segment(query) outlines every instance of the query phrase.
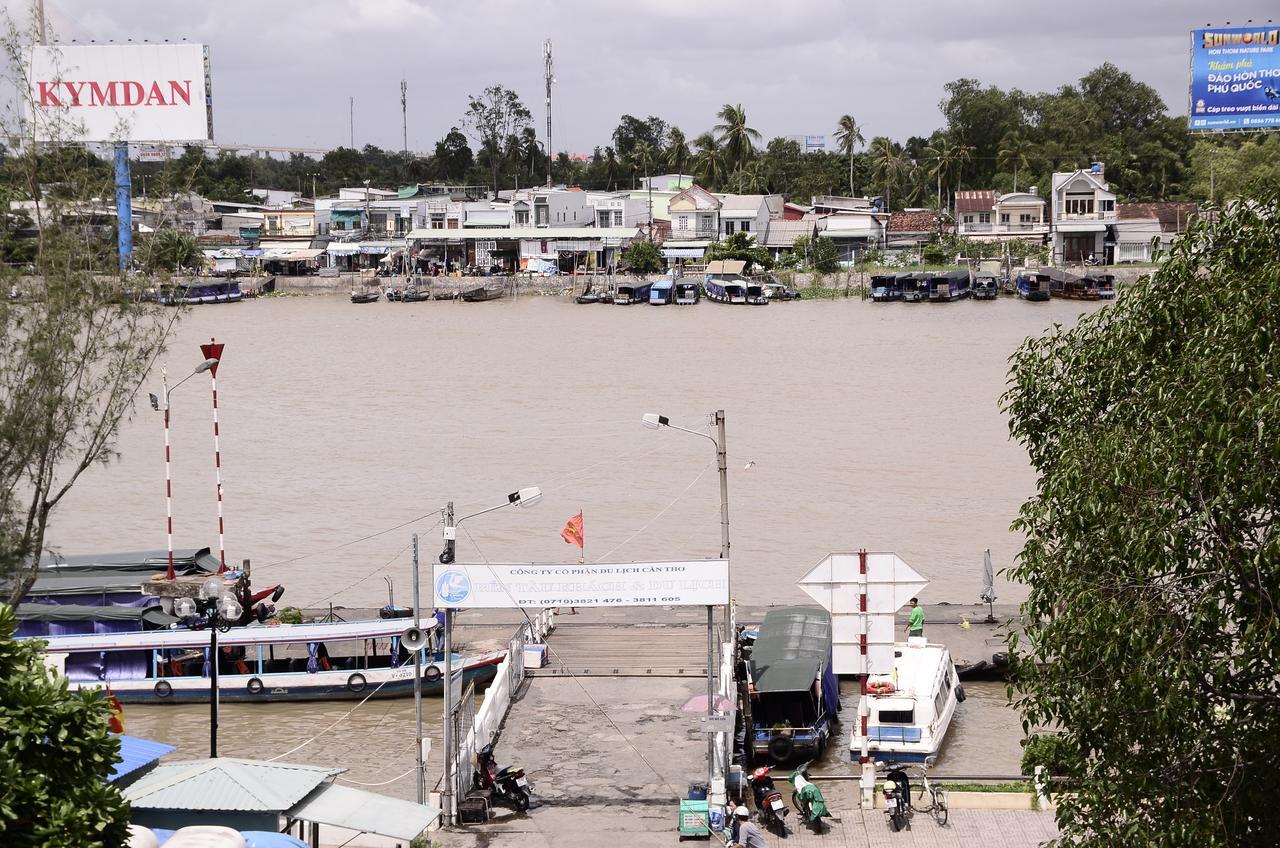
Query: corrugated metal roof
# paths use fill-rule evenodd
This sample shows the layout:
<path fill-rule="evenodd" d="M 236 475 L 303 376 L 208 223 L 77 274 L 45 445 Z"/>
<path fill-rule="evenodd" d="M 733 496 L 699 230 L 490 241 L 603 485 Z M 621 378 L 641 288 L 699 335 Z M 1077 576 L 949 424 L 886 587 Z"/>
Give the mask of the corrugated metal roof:
<path fill-rule="evenodd" d="M 121 746 L 120 753 L 122 761 L 113 766 L 107 781 L 113 782 L 157 761 L 166 754 L 175 750 L 175 746 L 125 735 L 119 735 Z"/>
<path fill-rule="evenodd" d="M 992 212 L 995 202 L 995 191 L 988 190 L 986 191 L 960 191 L 956 193 L 956 213 Z"/>
<path fill-rule="evenodd" d="M 794 221 L 780 220 L 770 220 L 768 224 L 763 244 L 768 247 L 792 247 L 798 237 L 813 235 L 815 224 L 814 220 L 798 220 Z"/>
<path fill-rule="evenodd" d="M 123 792 L 125 799 L 138 809 L 279 812 L 288 811 L 326 780 L 346 770 L 225 758 L 162 764 Z"/>
<path fill-rule="evenodd" d="M 424 831 L 440 814 L 439 808 L 391 798 L 356 789 L 334 785 L 330 785 L 323 788 L 291 813 L 294 818 L 409 841 Z"/>

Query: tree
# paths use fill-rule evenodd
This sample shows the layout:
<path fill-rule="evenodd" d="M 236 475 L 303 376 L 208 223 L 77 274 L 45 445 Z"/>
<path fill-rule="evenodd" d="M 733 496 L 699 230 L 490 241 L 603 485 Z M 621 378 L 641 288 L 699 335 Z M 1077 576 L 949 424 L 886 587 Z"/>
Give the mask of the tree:
<path fill-rule="evenodd" d="M 1017 175 L 1020 167 L 1024 170 L 1030 167 L 1028 155 L 1031 146 L 1027 139 L 1017 132 L 1011 132 L 1001 140 L 997 156 L 999 165 L 1011 167 L 1013 172 L 1013 191 L 1017 192 Z"/>
<path fill-rule="evenodd" d="M 630 158 L 633 174 L 638 174 L 643 172 L 646 177 L 650 176 L 650 167 L 659 151 L 646 141 L 639 141 L 632 149 Z"/>
<path fill-rule="evenodd" d="M 870 151 L 873 177 L 883 189 L 884 199 L 884 211 L 891 211 L 891 192 L 893 187 L 907 172 L 907 163 L 901 154 L 897 146 L 891 139 L 881 136 L 873 139 L 870 146 Z"/>
<path fill-rule="evenodd" d="M 720 121 L 713 129 L 719 136 L 718 140 L 727 163 L 736 170 L 740 170 L 754 153 L 754 142 L 762 140 L 761 134 L 756 130 L 748 126 L 745 111 L 741 105 L 725 104 L 717 115 Z"/>
<path fill-rule="evenodd" d="M 846 114 L 839 119 L 836 134 L 838 149 L 849 158 L 849 187 L 850 197 L 854 194 L 853 172 L 854 166 L 854 151 L 855 147 L 864 143 L 864 139 L 861 130 L 853 116 Z"/>
<path fill-rule="evenodd" d="M 679 128 L 674 126 L 669 128 L 667 136 L 667 143 L 663 153 L 663 161 L 675 174 L 683 174 L 689 163 L 689 150 L 685 135 Z"/>
<path fill-rule="evenodd" d="M 1174 246 L 1159 270 L 1122 294 L 1113 306 L 1086 316 L 1077 326 L 1027 340 L 1010 360 L 1010 389 L 1003 401 L 1013 436 L 1025 445 L 1038 476 L 1037 492 L 1022 508 L 1015 526 L 1027 539 L 1010 576 L 1030 589 L 1020 613 L 1026 636 L 1009 640 L 1019 672 L 1010 693 L 1026 727 L 1053 727 L 1062 734 L 1054 753 L 1066 783 L 1055 800 L 1062 841 L 1071 845 L 1242 846 L 1272 844 L 1280 826 L 1270 775 L 1280 758 L 1280 563 L 1280 403 L 1276 390 L 1280 361 L 1280 193 L 1271 190 L 1250 204 L 1233 204 L 1216 221 L 1201 219 Z"/>
<path fill-rule="evenodd" d="M 625 266 L 634 274 L 650 274 L 662 271 L 665 267 L 665 263 L 656 244 L 647 240 L 634 241 L 623 252 L 622 259 Z"/>
<path fill-rule="evenodd" d="M 0 603 L 0 842 L 9 848 L 113 848 L 128 839 L 129 808 L 116 787 L 106 781 L 114 763 L 119 762 L 119 741 L 107 731 L 111 708 L 99 689 L 70 692 L 65 678 L 54 676 L 43 663 L 43 643 L 38 640 L 15 640 L 16 618 L 12 608 Z"/>
<path fill-rule="evenodd" d="M 720 145 L 715 136 L 708 132 L 700 135 L 694 140 L 695 162 L 698 169 L 698 175 L 703 186 L 709 189 L 717 188 L 723 178 L 724 158 Z"/>
<path fill-rule="evenodd" d="M 664 121 L 654 116 L 649 116 L 643 120 L 624 113 L 618 126 L 612 134 L 613 146 L 619 157 L 626 161 L 632 159 L 634 149 L 639 143 L 644 143 L 654 150 L 662 148 L 667 135 L 667 126 Z"/>
<path fill-rule="evenodd" d="M 766 248 L 757 244 L 754 234 L 739 232 L 729 235 L 721 240 L 714 242 L 707 248 L 706 257 L 707 261 L 720 260 L 740 260 L 746 263 L 743 273 L 750 274 L 754 265 L 766 270 L 772 268 L 773 262 Z"/>
<path fill-rule="evenodd" d="M 157 231 L 140 244 L 140 263 L 150 272 L 162 271 L 174 272 L 186 269 L 195 269 L 202 263 L 203 257 L 198 240 L 189 233 L 169 228 Z"/>
<path fill-rule="evenodd" d="M 840 270 L 839 249 L 833 240 L 828 237 L 819 235 L 815 237 L 801 236 L 795 240 L 792 251 L 794 256 L 799 260 L 804 268 L 819 273 L 833 273 Z"/>
<path fill-rule="evenodd" d="M 488 157 L 494 191 L 499 185 L 499 158 L 506 139 L 530 124 L 532 116 L 515 92 L 498 85 L 493 85 L 484 89 L 482 95 L 469 95 L 467 108 L 462 120 Z"/>
<path fill-rule="evenodd" d="M 456 127 L 452 127 L 447 135 L 436 144 L 434 156 L 438 173 L 447 181 L 462 181 L 473 164 L 474 158 L 465 135 Z"/>
<path fill-rule="evenodd" d="M 972 148 L 966 145 L 954 143 L 951 138 L 942 133 L 938 133 L 930 145 L 925 148 L 925 156 L 933 162 L 929 173 L 936 178 L 938 187 L 937 207 L 940 214 L 945 208 L 944 201 L 955 186 L 960 168 L 971 156 Z M 947 187 L 947 194 L 942 193 L 944 182 Z"/>

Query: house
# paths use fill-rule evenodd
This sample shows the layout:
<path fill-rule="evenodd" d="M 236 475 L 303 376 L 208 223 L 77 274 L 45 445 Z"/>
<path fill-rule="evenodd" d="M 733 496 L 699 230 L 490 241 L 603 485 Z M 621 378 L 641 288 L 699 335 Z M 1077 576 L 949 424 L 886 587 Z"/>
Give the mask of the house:
<path fill-rule="evenodd" d="M 812 238 L 819 233 L 820 220 L 816 215 L 799 220 L 779 219 L 769 221 L 762 243 L 766 248 L 772 259 L 777 260 L 787 253 L 793 250 L 796 240 L 802 237 Z"/>
<path fill-rule="evenodd" d="M 1110 262 L 1112 257 L 1107 245 L 1114 242 L 1114 226 L 1116 222 L 1115 197 L 1104 177 L 1104 164 L 1098 161 L 1087 168 L 1069 172 L 1060 172 L 1052 174 L 1051 209 L 1052 247 L 1053 259 L 1058 262 L 1080 262 L 1092 256 L 1100 260 Z"/>
<path fill-rule="evenodd" d="M 834 242 L 839 252 L 838 257 L 839 261 L 846 264 L 855 262 L 857 253 L 886 243 L 886 226 L 889 216 L 868 207 L 858 210 L 826 215 L 821 218 L 821 234 Z"/>
<path fill-rule="evenodd" d="M 878 210 L 880 201 L 865 197 L 829 196 L 815 196 L 811 197 L 812 205 L 812 211 L 819 214 L 835 214 L 847 212 L 862 212 Z"/>
<path fill-rule="evenodd" d="M 717 196 L 697 185 L 692 186 L 679 192 L 667 203 L 672 223 L 672 240 L 683 242 L 704 241 L 708 243 L 718 238 L 721 232 L 720 211 L 723 204 Z"/>
<path fill-rule="evenodd" d="M 641 178 L 640 184 L 642 190 L 651 189 L 656 192 L 678 192 L 694 185 L 695 177 L 687 174 L 664 174 Z"/>
<path fill-rule="evenodd" d="M 891 214 L 887 227 L 885 243 L 888 248 L 916 248 L 929 241 L 940 232 L 940 222 L 936 213 L 922 209 L 907 209 Z"/>
<path fill-rule="evenodd" d="M 1190 223 L 1199 213 L 1199 205 L 1194 202 L 1153 202 L 1146 203 L 1118 204 L 1116 209 L 1115 240 L 1114 253 L 1110 260 L 1115 263 L 1132 262 L 1151 262 L 1155 245 L 1166 247 L 1187 229 Z"/>
<path fill-rule="evenodd" d="M 956 231 L 959 236 L 980 241 L 1003 241 L 1011 239 L 1033 240 L 1043 244 L 1050 233 L 1049 222 L 1045 213 L 1045 200 L 1033 186 L 1029 191 L 998 194 L 993 191 L 961 191 L 956 193 Z"/>
<path fill-rule="evenodd" d="M 263 234 L 271 237 L 310 238 L 316 234 L 316 215 L 314 209 L 308 208 L 270 209 L 263 211 L 264 227 Z"/>
<path fill-rule="evenodd" d="M 778 197 L 776 217 L 770 207 L 769 196 L 763 195 L 721 195 L 720 222 L 720 236 L 723 237 L 739 233 L 759 234 L 762 238 L 770 219 L 774 217 L 781 218 L 782 207 L 781 196 Z"/>
<path fill-rule="evenodd" d="M 633 228 L 646 225 L 650 219 L 649 208 L 642 192 L 639 197 L 627 192 L 587 192 L 587 201 L 594 210 L 595 226 L 602 228 L 621 227 Z"/>

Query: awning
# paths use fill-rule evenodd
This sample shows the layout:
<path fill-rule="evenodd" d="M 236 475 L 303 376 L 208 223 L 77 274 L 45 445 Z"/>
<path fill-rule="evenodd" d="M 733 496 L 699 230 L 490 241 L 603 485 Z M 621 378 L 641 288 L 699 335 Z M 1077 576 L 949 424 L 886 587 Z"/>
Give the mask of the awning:
<path fill-rule="evenodd" d="M 705 249 L 701 248 L 664 248 L 661 255 L 665 258 L 700 258 L 704 256 Z"/>
<path fill-rule="evenodd" d="M 125 735 L 119 735 L 121 761 L 113 766 L 108 778 L 108 782 L 114 782 L 156 762 L 164 755 L 175 750 L 175 746 Z"/>
<path fill-rule="evenodd" d="M 314 260 L 323 254 L 325 250 L 313 248 L 308 248 L 291 251 L 287 258 L 291 261 Z"/>
<path fill-rule="evenodd" d="M 433 807 L 391 798 L 352 788 L 329 784 L 318 789 L 303 802 L 288 813 L 292 818 L 408 841 L 418 836 L 440 816 L 440 809 Z"/>
<path fill-rule="evenodd" d="M 1059 232 L 1101 232 L 1105 231 L 1107 225 L 1099 222 L 1082 222 L 1065 220 L 1056 222 L 1054 226 Z"/>
<path fill-rule="evenodd" d="M 332 243 L 326 247 L 326 251 L 331 255 L 354 255 L 361 252 L 359 244 L 351 241 L 346 243 Z"/>

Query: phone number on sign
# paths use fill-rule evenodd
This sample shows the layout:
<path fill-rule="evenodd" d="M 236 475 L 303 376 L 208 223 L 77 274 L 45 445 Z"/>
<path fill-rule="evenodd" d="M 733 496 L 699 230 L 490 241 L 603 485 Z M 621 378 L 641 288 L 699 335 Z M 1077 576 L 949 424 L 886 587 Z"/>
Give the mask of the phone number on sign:
<path fill-rule="evenodd" d="M 534 600 L 519 600 L 519 606 L 530 606 L 542 608 L 564 606 L 583 606 L 617 604 L 628 605 L 637 605 L 675 603 L 682 601 L 681 597 L 672 596 L 668 597 L 624 597 L 602 598 L 597 597 L 589 598 L 545 598 Z"/>

